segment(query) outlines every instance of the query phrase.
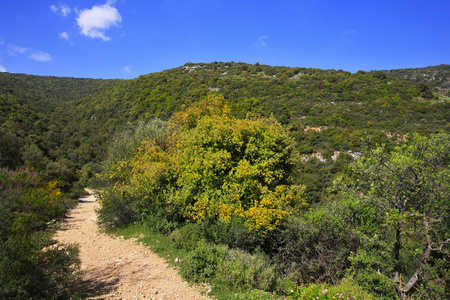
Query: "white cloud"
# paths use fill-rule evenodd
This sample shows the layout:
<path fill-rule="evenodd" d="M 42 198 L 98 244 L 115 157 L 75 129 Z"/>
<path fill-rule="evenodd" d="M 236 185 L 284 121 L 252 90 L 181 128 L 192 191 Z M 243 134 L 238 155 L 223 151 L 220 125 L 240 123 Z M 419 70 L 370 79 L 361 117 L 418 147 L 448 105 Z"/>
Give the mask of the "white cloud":
<path fill-rule="evenodd" d="M 263 36 L 261 36 L 257 38 L 257 43 L 256 45 L 260 47 L 267 47 L 268 45 L 266 41 L 268 38 L 269 40 L 269 36 L 265 35 Z"/>
<path fill-rule="evenodd" d="M 29 58 L 36 61 L 41 62 L 47 62 L 52 60 L 51 55 L 47 53 L 37 50 L 19 46 L 12 44 L 8 44 L 7 46 L 7 50 L 8 54 L 12 56 L 23 55 L 28 55 Z"/>
<path fill-rule="evenodd" d="M 59 36 L 64 39 L 69 40 L 69 34 L 68 36 L 67 32 L 63 32 L 59 33 Z"/>
<path fill-rule="evenodd" d="M 1 64 L 0 66 L 0 72 L 7 72 L 6 68 L 4 68 Z"/>
<path fill-rule="evenodd" d="M 40 51 L 32 51 L 34 52 L 30 53 L 29 57 L 33 60 L 40 62 L 47 62 L 52 60 L 51 55 L 47 53 Z"/>
<path fill-rule="evenodd" d="M 7 49 L 10 54 L 15 56 L 17 54 L 23 54 L 27 52 L 28 50 L 29 49 L 25 47 L 21 47 L 16 45 L 10 44 L 9 46 L 8 44 L 8 49 Z"/>
<path fill-rule="evenodd" d="M 108 1 L 107 3 L 99 6 L 94 6 L 90 9 L 85 9 L 79 12 L 79 16 L 76 20 L 78 25 L 80 28 L 83 35 L 93 38 L 99 38 L 104 41 L 108 41 L 111 39 L 105 35 L 104 31 L 112 26 L 117 26 L 122 21 L 122 17 L 118 11 L 115 7 L 111 6 L 116 1 Z"/>
<path fill-rule="evenodd" d="M 130 73 L 132 72 L 131 68 L 133 67 L 131 66 L 126 66 L 126 68 L 125 66 L 123 70 L 125 71 L 123 72 Z"/>
<path fill-rule="evenodd" d="M 54 5 L 51 5 L 50 8 L 55 14 L 58 14 L 63 16 L 67 16 L 71 12 L 71 8 L 68 5 L 62 4 L 59 3 L 58 6 Z"/>

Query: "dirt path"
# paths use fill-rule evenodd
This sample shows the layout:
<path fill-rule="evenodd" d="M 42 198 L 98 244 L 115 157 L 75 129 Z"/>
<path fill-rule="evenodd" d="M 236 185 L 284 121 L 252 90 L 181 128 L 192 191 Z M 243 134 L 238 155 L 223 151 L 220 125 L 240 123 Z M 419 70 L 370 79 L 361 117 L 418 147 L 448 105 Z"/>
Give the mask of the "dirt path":
<path fill-rule="evenodd" d="M 137 244 L 133 241 L 113 238 L 107 235 L 98 232 L 95 210 L 97 203 L 93 194 L 87 197 L 80 199 L 79 205 L 71 211 L 62 229 L 56 235 L 56 239 L 64 243 L 75 243 L 79 244 L 81 264 L 83 274 L 81 279 L 83 290 L 87 292 L 91 299 L 187 299 L 211 299 L 200 294 L 200 288 L 191 287 L 183 281 L 176 271 L 168 266 L 164 260 L 143 246 Z"/>

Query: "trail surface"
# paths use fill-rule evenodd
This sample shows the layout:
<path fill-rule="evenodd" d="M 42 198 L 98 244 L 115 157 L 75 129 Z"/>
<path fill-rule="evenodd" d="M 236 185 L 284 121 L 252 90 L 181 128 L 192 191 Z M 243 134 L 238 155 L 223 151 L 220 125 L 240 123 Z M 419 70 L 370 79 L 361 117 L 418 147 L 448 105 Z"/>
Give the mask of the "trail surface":
<path fill-rule="evenodd" d="M 184 299 L 188 300 L 197 299 L 211 299 L 200 294 L 200 287 L 191 287 L 161 258 L 143 246 L 136 244 L 134 240 L 126 240 L 119 238 L 113 238 L 98 231 L 95 209 L 97 203 L 94 195 L 80 199 L 79 205 L 69 213 L 68 217 L 62 228 L 56 235 L 57 240 L 64 243 L 78 243 L 80 251 L 81 267 L 83 274 L 81 279 L 82 289 L 89 295 L 90 299 Z"/>

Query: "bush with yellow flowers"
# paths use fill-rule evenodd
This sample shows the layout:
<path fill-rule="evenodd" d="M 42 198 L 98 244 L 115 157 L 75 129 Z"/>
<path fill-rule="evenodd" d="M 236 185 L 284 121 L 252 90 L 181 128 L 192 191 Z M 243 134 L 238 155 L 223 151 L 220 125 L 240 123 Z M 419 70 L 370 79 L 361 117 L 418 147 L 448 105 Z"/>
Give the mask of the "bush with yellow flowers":
<path fill-rule="evenodd" d="M 237 119 L 231 115 L 223 96 L 211 96 L 203 101 L 190 105 L 183 111 L 175 114 L 170 122 L 164 148 L 156 139 L 144 140 L 133 158 L 117 162 L 110 176 L 116 179 L 113 192 L 137 215 L 144 210 L 163 205 L 168 209 L 175 209 L 187 222 L 199 222 L 215 220 L 227 223 L 233 218 L 239 218 L 249 229 L 264 233 L 275 229 L 282 219 L 288 216 L 296 209 L 305 205 L 305 201 L 301 197 L 305 187 L 291 185 L 296 160 L 296 156 L 293 143 L 286 130 L 273 116 L 265 117 L 250 114 L 244 119 Z"/>

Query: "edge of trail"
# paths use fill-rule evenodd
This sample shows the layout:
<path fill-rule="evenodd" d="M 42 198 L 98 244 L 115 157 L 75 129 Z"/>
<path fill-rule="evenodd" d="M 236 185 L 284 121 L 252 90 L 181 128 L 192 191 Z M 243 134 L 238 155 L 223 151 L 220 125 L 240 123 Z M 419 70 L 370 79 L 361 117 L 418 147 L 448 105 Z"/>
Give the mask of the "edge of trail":
<path fill-rule="evenodd" d="M 70 211 L 60 230 L 56 233 L 55 237 L 60 243 L 71 244 L 75 243 L 79 245 L 82 274 L 80 280 L 81 289 L 91 299 L 184 299 L 188 300 L 197 299 L 212 299 L 207 296 L 201 294 L 201 287 L 191 286 L 183 280 L 177 272 L 167 264 L 165 260 L 147 248 L 136 243 L 134 239 L 128 240 L 113 237 L 99 232 L 97 224 L 97 216 L 95 210 L 99 203 L 91 192 L 87 197 L 81 198 L 78 205 Z"/>

